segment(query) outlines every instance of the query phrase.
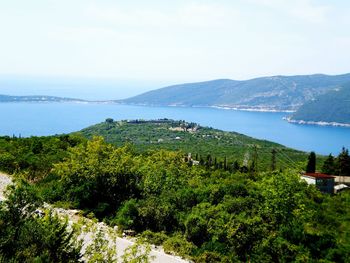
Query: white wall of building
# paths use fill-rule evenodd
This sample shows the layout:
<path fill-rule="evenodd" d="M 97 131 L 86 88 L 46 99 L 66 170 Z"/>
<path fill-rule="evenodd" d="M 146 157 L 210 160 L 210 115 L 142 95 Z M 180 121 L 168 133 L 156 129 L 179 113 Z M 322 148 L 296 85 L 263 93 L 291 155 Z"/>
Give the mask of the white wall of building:
<path fill-rule="evenodd" d="M 301 176 L 301 178 L 305 180 L 309 185 L 313 184 L 314 186 L 316 184 L 316 180 L 317 179 L 306 176 Z"/>

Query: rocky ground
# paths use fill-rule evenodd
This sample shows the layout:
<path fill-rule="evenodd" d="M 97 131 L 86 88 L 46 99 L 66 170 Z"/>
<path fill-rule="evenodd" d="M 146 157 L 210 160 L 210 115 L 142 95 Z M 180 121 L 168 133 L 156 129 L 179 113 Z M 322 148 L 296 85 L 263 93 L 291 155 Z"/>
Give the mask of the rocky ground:
<path fill-rule="evenodd" d="M 11 183 L 11 178 L 6 175 L 2 173 L 0 173 L 0 201 L 4 200 L 5 196 L 4 198 L 4 192 L 7 186 Z"/>
<path fill-rule="evenodd" d="M 81 214 L 79 210 L 70 210 L 59 208 L 54 208 L 54 212 L 63 217 L 68 217 L 70 225 L 77 224 L 81 225 L 81 233 L 77 239 L 83 240 L 83 245 L 82 252 L 84 255 L 88 247 L 92 244 L 94 239 L 99 232 L 107 242 L 110 249 L 114 249 L 117 256 L 116 258 L 121 259 L 122 256 L 129 247 L 137 244 L 137 239 L 130 237 L 122 237 L 118 235 L 118 231 L 117 227 L 112 228 L 102 222 L 96 222 L 90 219 L 85 218 L 80 215 Z M 151 245 L 148 249 L 149 249 L 149 257 L 152 263 L 188 263 L 189 261 L 183 259 L 177 256 L 166 254 L 162 248 Z M 139 250 L 141 253 L 146 251 L 147 247 L 143 245 L 140 245 Z M 46 208 L 50 208 L 50 206 L 46 205 Z"/>

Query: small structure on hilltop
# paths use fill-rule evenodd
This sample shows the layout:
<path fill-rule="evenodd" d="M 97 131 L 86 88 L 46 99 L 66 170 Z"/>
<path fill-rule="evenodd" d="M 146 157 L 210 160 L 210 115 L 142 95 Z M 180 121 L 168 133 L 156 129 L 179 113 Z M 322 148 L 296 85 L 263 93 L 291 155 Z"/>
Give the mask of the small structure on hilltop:
<path fill-rule="evenodd" d="M 330 194 L 334 193 L 334 187 L 335 177 L 331 175 L 320 173 L 314 172 L 316 173 L 306 173 L 301 175 L 301 178 L 305 180 L 309 185 L 315 185 L 321 192 L 326 193 L 330 193 Z"/>

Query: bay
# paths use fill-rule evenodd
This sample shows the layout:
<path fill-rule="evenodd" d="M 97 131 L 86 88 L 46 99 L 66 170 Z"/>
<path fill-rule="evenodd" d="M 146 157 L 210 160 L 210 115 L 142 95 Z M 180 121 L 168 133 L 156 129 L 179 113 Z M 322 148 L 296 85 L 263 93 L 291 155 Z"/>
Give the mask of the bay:
<path fill-rule="evenodd" d="M 342 147 L 350 148 L 350 128 L 340 127 L 290 124 L 282 119 L 288 113 L 255 112 L 208 108 L 164 107 L 150 107 L 112 104 L 78 103 L 0 103 L 0 135 L 31 136 L 42 136 L 74 132 L 86 127 L 103 121 L 107 118 L 112 118 L 116 120 L 131 119 L 152 119 L 165 118 L 183 120 L 194 122 L 207 126 L 227 131 L 234 131 L 257 138 L 269 140 L 297 149 L 305 151 L 315 151 L 320 154 L 338 154 Z"/>

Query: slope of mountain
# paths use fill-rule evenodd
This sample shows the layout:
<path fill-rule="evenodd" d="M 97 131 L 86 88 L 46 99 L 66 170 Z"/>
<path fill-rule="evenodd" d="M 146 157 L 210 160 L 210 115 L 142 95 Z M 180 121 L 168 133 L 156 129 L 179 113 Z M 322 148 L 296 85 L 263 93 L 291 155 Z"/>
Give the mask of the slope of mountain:
<path fill-rule="evenodd" d="M 136 150 L 142 152 L 150 150 L 157 150 L 161 149 L 179 151 L 186 153 L 191 153 L 193 158 L 195 158 L 207 160 L 209 154 L 219 162 L 223 162 L 226 156 L 228 165 L 237 160 L 240 165 L 249 164 L 257 153 L 258 157 L 259 168 L 263 170 L 270 169 L 271 161 L 271 153 L 274 148 L 277 153 L 277 164 L 278 168 L 296 168 L 307 159 L 307 154 L 269 141 L 256 139 L 245 135 L 234 132 L 227 132 L 211 128 L 199 126 L 198 124 L 171 120 L 166 119 L 145 121 L 141 120 L 129 121 L 113 121 L 109 119 L 105 122 L 91 126 L 80 131 L 79 133 L 90 139 L 94 136 L 103 136 L 106 141 L 115 145 L 121 146 L 128 142 L 132 143 Z"/>
<path fill-rule="evenodd" d="M 140 95 L 123 100 L 117 102 L 129 104 L 171 106 L 183 106 L 226 107 L 242 109 L 265 110 L 290 111 L 295 111 L 307 101 L 309 101 L 320 95 L 337 88 L 344 83 L 350 81 L 350 74 L 339 75 L 335 76 L 318 74 L 314 75 L 264 77 L 243 81 L 239 81 L 227 79 L 222 79 L 204 82 L 183 84 L 171 86 L 147 92 Z"/>
<path fill-rule="evenodd" d="M 308 123 L 319 122 L 325 122 L 336 125 L 339 124 L 350 124 L 350 84 L 347 84 L 343 87 L 329 92 L 316 98 L 316 99 L 309 102 L 300 107 L 298 111 L 292 115 L 290 121 L 303 123 L 304 122 Z"/>
<path fill-rule="evenodd" d="M 38 95 L 32 96 L 14 96 L 4 95 L 0 95 L 0 103 L 7 102 L 81 102 L 85 101 L 80 99 L 66 98 L 51 96 L 42 96 Z"/>

